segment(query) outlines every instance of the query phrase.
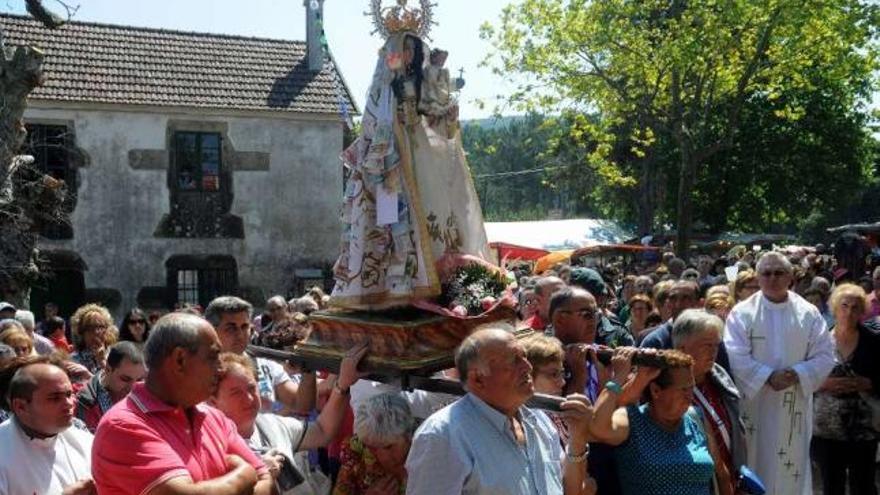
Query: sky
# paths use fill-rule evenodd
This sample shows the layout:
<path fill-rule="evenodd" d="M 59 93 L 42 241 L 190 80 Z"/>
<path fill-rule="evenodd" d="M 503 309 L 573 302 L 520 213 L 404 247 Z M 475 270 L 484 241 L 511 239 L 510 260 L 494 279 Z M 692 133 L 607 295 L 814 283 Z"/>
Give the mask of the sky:
<path fill-rule="evenodd" d="M 64 0 L 71 5 L 79 5 L 74 20 L 199 32 L 217 33 L 280 39 L 305 40 L 305 8 L 302 0 Z M 511 92 L 513 88 L 507 81 L 492 74 L 490 69 L 478 66 L 492 47 L 479 38 L 479 27 L 485 21 L 497 24 L 502 8 L 512 0 L 432 0 L 436 5 L 434 15 L 437 24 L 431 31 L 429 44 L 450 51 L 446 66 L 455 78 L 462 67 L 466 84 L 461 93 L 461 119 L 489 118 L 495 108 L 496 97 Z M 371 35 L 372 27 L 370 17 L 363 14 L 369 7 L 369 0 L 326 0 L 324 10 L 325 18 L 324 25 L 330 49 L 361 110 L 376 61 L 376 53 L 384 42 L 378 34 Z M 0 10 L 24 14 L 24 0 L 0 0 Z M 57 12 L 64 12 L 51 0 L 44 0 L 45 5 Z M 392 5 L 395 0 L 385 0 L 384 5 Z M 411 5 L 419 4 L 417 0 L 410 0 Z M 481 108 L 479 101 L 487 102 Z"/>

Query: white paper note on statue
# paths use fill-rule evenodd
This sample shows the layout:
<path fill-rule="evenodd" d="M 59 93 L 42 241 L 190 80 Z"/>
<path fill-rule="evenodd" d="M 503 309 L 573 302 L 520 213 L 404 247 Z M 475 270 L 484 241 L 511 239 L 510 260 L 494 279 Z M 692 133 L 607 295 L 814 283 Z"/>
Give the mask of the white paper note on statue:
<path fill-rule="evenodd" d="M 398 192 L 388 192 L 385 187 L 378 186 L 376 193 L 377 225 L 389 225 L 399 222 L 398 207 Z"/>

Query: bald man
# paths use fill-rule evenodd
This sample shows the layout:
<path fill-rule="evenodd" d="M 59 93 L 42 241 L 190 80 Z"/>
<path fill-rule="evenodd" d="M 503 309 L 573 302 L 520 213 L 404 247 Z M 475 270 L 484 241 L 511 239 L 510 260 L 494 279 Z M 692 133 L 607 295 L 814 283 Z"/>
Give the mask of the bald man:
<path fill-rule="evenodd" d="M 544 331 L 550 322 L 549 310 L 550 308 L 550 301 L 554 293 L 566 287 L 565 282 L 560 278 L 553 276 L 539 278 L 534 287 L 534 292 L 537 298 L 537 304 L 538 308 L 536 314 L 527 320 L 526 323 L 532 329 L 538 331 Z"/>
<path fill-rule="evenodd" d="M 64 370 L 48 362 L 47 358 L 31 357 L 21 359 L 5 372 L 12 374 L 7 390 L 1 391 L 8 399 L 6 406 L 12 413 L 12 417 L 0 425 L 0 488 L 0 494 L 49 494 L 82 495 L 94 493 L 94 485 L 91 479 L 91 458 L 92 436 L 87 432 L 71 427 L 74 419 L 76 398 L 69 379 Z"/>
<path fill-rule="evenodd" d="M 525 408 L 524 404 L 534 393 L 530 366 L 522 345 L 511 333 L 498 329 L 485 329 L 470 335 L 459 347 L 455 360 L 461 382 L 468 393 L 460 399 L 429 417 L 416 432 L 406 463 L 408 477 L 406 494 L 423 494 L 450 495 L 491 493 L 520 494 L 593 494 L 596 486 L 586 474 L 587 432 L 592 411 L 583 396 L 570 396 L 562 405 L 562 414 L 570 428 L 571 439 L 565 452 L 561 447 L 557 430 L 545 414 Z"/>

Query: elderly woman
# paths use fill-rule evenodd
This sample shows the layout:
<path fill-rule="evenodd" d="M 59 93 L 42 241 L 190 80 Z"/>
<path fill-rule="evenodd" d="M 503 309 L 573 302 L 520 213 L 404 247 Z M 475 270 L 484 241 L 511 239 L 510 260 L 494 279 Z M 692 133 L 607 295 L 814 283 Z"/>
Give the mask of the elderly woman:
<path fill-rule="evenodd" d="M 338 495 L 383 495 L 402 494 L 406 492 L 406 471 L 404 467 L 410 448 L 412 436 L 415 429 L 415 422 L 406 400 L 397 394 L 387 393 L 371 397 L 360 404 L 355 417 L 354 434 L 343 447 L 341 455 L 341 467 L 333 494 Z"/>
<path fill-rule="evenodd" d="M 535 392 L 548 395 L 563 396 L 563 389 L 565 385 L 565 375 L 564 364 L 565 352 L 561 343 L 557 338 L 536 333 L 522 340 L 526 353 L 526 357 L 532 367 L 532 376 Z M 563 447 L 567 445 L 569 437 L 568 430 L 561 416 L 553 412 L 541 411 L 547 416 L 557 429 Z"/>
<path fill-rule="evenodd" d="M 704 310 L 688 309 L 681 313 L 675 321 L 671 334 L 674 347 L 693 358 L 693 372 L 695 385 L 693 392 L 693 406 L 700 411 L 717 446 L 719 457 L 728 472 L 735 475 L 746 462 L 747 455 L 745 430 L 740 413 L 740 394 L 732 379 L 722 366 L 716 363 L 716 356 L 721 345 L 724 323 L 720 317 Z"/>
<path fill-rule="evenodd" d="M 705 299 L 704 308 L 706 311 L 718 317 L 723 321 L 726 321 L 726 318 L 733 306 L 732 300 L 728 294 L 716 292 Z"/>
<path fill-rule="evenodd" d="M 648 329 L 647 322 L 649 316 L 653 310 L 653 303 L 650 297 L 643 294 L 635 294 L 629 301 L 628 305 L 630 309 L 630 320 L 626 323 L 626 327 L 629 331 L 637 343 L 641 342 L 645 332 Z"/>
<path fill-rule="evenodd" d="M 263 458 L 276 485 L 276 491 L 281 495 L 329 494 L 329 481 L 322 473 L 310 471 L 306 450 L 328 446 L 340 429 L 350 397 L 349 388 L 361 377 L 355 368 L 368 349 L 364 344 L 351 350 L 342 361 L 339 374 L 327 403 L 314 423 L 304 423 L 298 419 L 261 412 L 260 399 L 254 365 L 248 357 L 239 354 L 225 353 L 221 355 L 218 386 L 208 402 L 221 411 L 236 424 L 238 432 L 253 450 L 263 454 Z"/>
<path fill-rule="evenodd" d="M 30 337 L 20 325 L 6 325 L 6 328 L 0 327 L 0 343 L 7 345 L 13 349 L 17 357 L 29 356 L 34 353 L 33 341 Z"/>
<path fill-rule="evenodd" d="M 867 298 L 864 290 L 857 285 L 844 284 L 837 287 L 831 295 L 830 304 L 836 323 L 831 331 L 835 344 L 835 367 L 815 396 L 812 453 L 820 469 L 824 493 L 845 493 L 848 478 L 850 494 L 877 494 L 874 479 L 878 433 L 872 426 L 872 409 L 866 400 L 877 401 L 880 394 L 880 338 L 860 321 L 867 308 Z"/>
<path fill-rule="evenodd" d="M 83 366 L 93 374 L 97 373 L 104 367 L 109 339 L 113 326 L 113 320 L 107 308 L 97 304 L 87 304 L 77 309 L 71 318 L 71 326 L 75 340 L 74 344 L 75 352 L 70 356 L 73 361 Z"/>
<path fill-rule="evenodd" d="M 755 293 L 760 289 L 757 278 L 757 274 L 754 270 L 748 269 L 737 273 L 735 280 L 731 284 L 731 291 L 736 304 L 746 299 Z"/>
<path fill-rule="evenodd" d="M 616 446 L 615 453 L 623 495 L 697 495 L 712 494 L 713 476 L 717 477 L 718 494 L 733 495 L 729 473 L 722 462 L 716 462 L 718 455 L 713 436 L 705 434 L 706 426 L 691 406 L 694 392 L 693 358 L 681 352 L 673 350 L 664 352 L 667 367 L 660 370 L 640 365 L 635 375 L 630 375 L 633 348 L 618 348 L 612 361 L 613 374 L 597 401 L 592 431 L 599 441 Z M 643 393 L 647 402 L 640 406 L 634 405 L 637 399 Z"/>

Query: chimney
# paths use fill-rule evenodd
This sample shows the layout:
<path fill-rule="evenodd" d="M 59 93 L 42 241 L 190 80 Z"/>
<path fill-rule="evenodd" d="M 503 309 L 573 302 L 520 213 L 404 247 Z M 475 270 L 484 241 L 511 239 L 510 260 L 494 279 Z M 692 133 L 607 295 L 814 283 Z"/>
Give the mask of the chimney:
<path fill-rule="evenodd" d="M 322 40 L 324 38 L 323 19 L 323 6 L 324 0 L 304 0 L 304 5 L 306 8 L 306 34 L 308 69 L 317 73 L 323 69 L 324 56 L 324 52 Z"/>

